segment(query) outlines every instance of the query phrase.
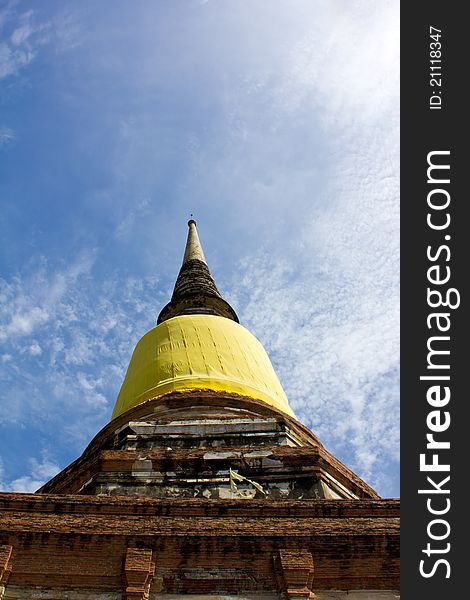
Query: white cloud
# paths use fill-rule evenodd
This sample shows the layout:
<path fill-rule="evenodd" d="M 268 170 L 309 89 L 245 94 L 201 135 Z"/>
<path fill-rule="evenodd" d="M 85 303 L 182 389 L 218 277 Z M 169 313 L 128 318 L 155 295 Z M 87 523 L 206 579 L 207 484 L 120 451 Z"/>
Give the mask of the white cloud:
<path fill-rule="evenodd" d="M 389 464 L 397 461 L 399 433 L 398 398 L 398 310 L 397 283 L 392 272 L 372 290 L 368 283 L 368 271 L 376 258 L 372 256 L 354 278 L 343 279 L 344 271 L 328 267 L 328 263 L 317 269 L 306 263 L 296 272 L 290 264 L 280 262 L 278 257 L 259 259 L 253 265 L 243 264 L 233 279 L 242 281 L 242 285 L 234 283 L 241 322 L 259 337 L 270 355 L 293 408 L 300 420 L 316 432 L 328 449 L 341 458 L 371 484 L 380 485 L 384 494 L 389 483 L 382 475 L 382 462 Z"/>
<path fill-rule="evenodd" d="M 42 480 L 37 480 L 30 476 L 23 476 L 14 480 L 10 483 L 5 491 L 21 493 L 34 493 L 46 482 Z"/>
<path fill-rule="evenodd" d="M 15 140 L 15 133 L 12 129 L 5 127 L 0 127 L 0 147 L 5 146 Z"/>
<path fill-rule="evenodd" d="M 45 457 L 44 456 L 41 462 L 34 458 L 31 459 L 31 476 L 40 478 L 46 480 L 50 479 L 58 473 L 60 469 L 56 463 Z"/>
<path fill-rule="evenodd" d="M 56 463 L 45 457 L 44 456 L 41 462 L 34 458 L 30 458 L 28 473 L 9 481 L 5 481 L 5 469 L 3 463 L 0 458 L 0 487 L 1 491 L 22 493 L 34 493 L 43 485 L 60 471 L 60 467 Z"/>
<path fill-rule="evenodd" d="M 50 41 L 51 31 L 51 24 L 37 20 L 35 11 L 31 10 L 23 12 L 17 11 L 14 3 L 10 3 L 0 16 L 0 26 L 4 31 L 0 31 L 3 35 L 0 41 L 0 80 L 9 76 L 18 74 L 35 59 L 40 48 Z"/>
<path fill-rule="evenodd" d="M 31 276 L 24 280 L 18 278 L 8 281 L 0 279 L 0 340 L 5 341 L 12 338 L 28 336 L 41 329 L 54 318 L 58 318 L 57 311 L 63 308 L 61 301 L 63 296 L 76 282 L 79 277 L 89 272 L 94 261 L 92 252 L 86 252 L 80 256 L 64 270 L 57 272 L 49 278 L 46 265 L 41 266 L 33 272 Z"/>
<path fill-rule="evenodd" d="M 30 23 L 26 23 L 15 29 L 11 35 L 10 39 L 12 44 L 16 46 L 20 45 L 26 42 L 27 40 L 34 31 Z"/>
<path fill-rule="evenodd" d="M 135 208 L 130 210 L 122 220 L 118 224 L 115 229 L 115 236 L 118 238 L 123 238 L 130 235 L 135 226 L 137 221 L 149 215 L 149 206 L 150 202 L 149 198 L 144 198 L 143 200 L 136 202 Z"/>
<path fill-rule="evenodd" d="M 91 273 L 93 262 L 87 257 L 78 257 L 74 263 L 59 271 L 48 268 L 47 263 L 39 262 L 39 266 L 25 268 L 24 272 L 9 281 L 0 282 L 0 322 L 5 351 L 3 355 L 0 376 L 3 382 L 3 402 L 10 408 L 0 415 L 0 422 L 30 428 L 36 435 L 46 433 L 52 424 L 56 424 L 59 438 L 54 440 L 55 445 L 73 446 L 78 453 L 109 418 L 134 346 L 138 339 L 154 325 L 157 311 L 165 303 L 162 291 L 155 289 L 156 277 L 139 280 L 134 278 L 112 277 L 98 281 Z M 27 318 L 37 307 L 47 311 L 47 320 Z"/>
<path fill-rule="evenodd" d="M 32 308 L 21 313 L 13 314 L 10 321 L 6 327 L 0 330 L 0 339 L 5 339 L 9 336 L 21 336 L 28 335 L 38 327 L 48 321 L 50 317 L 46 311 L 38 307 L 32 307 Z"/>
<path fill-rule="evenodd" d="M 29 347 L 28 349 L 29 353 L 33 356 L 37 356 L 41 354 L 42 353 L 42 349 L 40 345 L 36 342 L 34 341 Z"/>
<path fill-rule="evenodd" d="M 346 121 L 355 129 L 358 123 L 366 123 L 369 128 L 373 121 L 382 123 L 385 112 L 398 113 L 397 101 L 399 50 L 399 2 L 375 4 L 367 2 L 336 3 L 332 2 L 323 5 L 319 18 L 312 20 L 310 29 L 294 46 L 286 65 L 286 77 L 281 96 L 288 111 L 297 110 L 304 104 L 315 104 L 329 125 L 336 125 L 338 121 Z"/>
<path fill-rule="evenodd" d="M 77 375 L 78 382 L 83 391 L 83 398 L 89 405 L 100 407 L 107 407 L 107 401 L 104 395 L 96 390 L 103 387 L 103 380 L 100 378 L 96 379 L 95 377 L 91 378 L 81 371 Z"/>
<path fill-rule="evenodd" d="M 370 3 L 354 3 L 354 10 L 337 12 L 335 3 L 324 7 L 299 40 L 278 64 L 278 72 L 269 85 L 250 83 L 249 94 L 272 96 L 265 110 L 271 131 L 261 115 L 257 122 L 248 111 L 249 104 L 236 96 L 238 130 L 265 141 L 265 145 L 245 145 L 244 135 L 231 138 L 228 154 L 215 157 L 216 168 L 211 170 L 208 187 L 224 186 L 220 179 L 236 164 L 237 194 L 262 207 L 266 217 L 253 213 L 253 206 L 243 207 L 247 225 L 259 227 L 259 250 L 239 265 L 229 289 L 244 324 L 259 336 L 269 351 L 293 407 L 300 419 L 313 429 L 328 448 L 383 493 L 390 491 L 390 480 L 383 473 L 385 464 L 389 470 L 397 469 L 399 432 L 398 397 L 399 313 L 398 98 L 398 5 L 392 3 L 370 10 Z M 301 128 L 318 133 L 316 144 L 304 137 Z M 297 153 L 296 137 L 299 145 L 319 155 Z M 278 168 L 272 149 L 283 159 Z M 290 126 L 290 136 L 284 128 L 284 121 Z M 205 154 L 205 163 L 215 159 Z"/>
<path fill-rule="evenodd" d="M 16 73 L 23 67 L 29 63 L 34 57 L 34 53 L 30 50 L 12 50 L 8 44 L 4 43 L 0 43 L 0 79 Z"/>

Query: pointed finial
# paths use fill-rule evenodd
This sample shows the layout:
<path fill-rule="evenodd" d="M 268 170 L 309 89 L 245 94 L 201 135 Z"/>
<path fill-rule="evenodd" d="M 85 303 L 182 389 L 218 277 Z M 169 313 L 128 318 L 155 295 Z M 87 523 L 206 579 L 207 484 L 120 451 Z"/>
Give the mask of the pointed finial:
<path fill-rule="evenodd" d="M 202 261 L 207 264 L 202 248 L 198 235 L 196 227 L 196 222 L 193 218 L 188 221 L 188 228 L 189 228 L 187 241 L 184 255 L 183 260 L 183 265 L 188 261 L 197 259 Z"/>

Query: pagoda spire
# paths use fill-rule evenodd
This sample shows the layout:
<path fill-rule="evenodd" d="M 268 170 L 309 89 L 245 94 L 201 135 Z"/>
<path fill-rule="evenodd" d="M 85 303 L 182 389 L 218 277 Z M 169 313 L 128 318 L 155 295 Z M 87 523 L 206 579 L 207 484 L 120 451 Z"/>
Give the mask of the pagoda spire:
<path fill-rule="evenodd" d="M 188 221 L 188 234 L 186 246 L 184 255 L 183 260 L 183 265 L 187 262 L 191 260 L 200 260 L 207 264 L 197 231 L 196 222 L 193 218 Z"/>
<path fill-rule="evenodd" d="M 238 318 L 234 310 L 222 297 L 209 270 L 197 231 L 195 219 L 189 219 L 188 224 L 188 235 L 182 265 L 178 275 L 170 302 L 163 308 L 158 317 L 157 324 L 177 316 L 195 314 L 206 314 L 225 317 L 234 321 L 239 322 Z"/>

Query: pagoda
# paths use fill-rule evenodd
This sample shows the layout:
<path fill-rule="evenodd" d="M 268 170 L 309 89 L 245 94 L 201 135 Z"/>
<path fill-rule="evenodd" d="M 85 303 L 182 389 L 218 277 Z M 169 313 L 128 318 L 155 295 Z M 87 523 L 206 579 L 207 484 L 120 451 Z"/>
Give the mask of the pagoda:
<path fill-rule="evenodd" d="M 170 302 L 160 311 L 156 326 L 144 335 L 135 348 L 110 421 L 96 436 L 80 457 L 33 494 L 0 493 L 0 599 L 27 598 L 58 600 L 170 599 L 190 595 L 195 600 L 205 598 L 363 600 L 391 600 L 399 596 L 399 502 L 395 499 L 385 499 L 325 449 L 319 439 L 296 418 L 262 343 L 240 324 L 236 312 L 219 292 L 207 264 L 194 219 L 190 219 L 183 261 Z"/>

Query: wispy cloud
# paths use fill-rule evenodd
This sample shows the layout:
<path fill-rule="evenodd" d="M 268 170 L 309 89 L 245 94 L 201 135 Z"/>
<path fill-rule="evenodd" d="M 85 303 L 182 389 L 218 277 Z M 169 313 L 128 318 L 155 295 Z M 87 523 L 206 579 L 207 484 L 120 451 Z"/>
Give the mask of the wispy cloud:
<path fill-rule="evenodd" d="M 5 146 L 10 143 L 15 139 L 15 133 L 12 129 L 5 127 L 0 127 L 0 147 Z"/>
<path fill-rule="evenodd" d="M 142 200 L 137 202 L 135 207 L 128 212 L 118 224 L 115 229 L 115 236 L 118 238 L 124 238 L 130 235 L 134 229 L 137 221 L 150 215 L 150 201 L 147 197 Z"/>
<path fill-rule="evenodd" d="M 60 471 L 60 467 L 56 463 L 45 456 L 39 461 L 35 458 L 29 458 L 28 473 L 8 482 L 4 481 L 4 468 L 0 457 L 0 490 L 10 492 L 33 493 L 39 489 L 45 483 Z"/>
<path fill-rule="evenodd" d="M 66 314 L 71 309 L 70 305 L 61 305 L 63 297 L 81 276 L 89 272 L 93 262 L 93 253 L 86 252 L 62 271 L 56 272 L 49 278 L 47 271 L 47 265 L 45 264 L 36 269 L 26 281 L 16 276 L 11 282 L 0 280 L 0 341 L 5 342 L 13 338 L 18 338 L 31 335 L 45 326 L 52 319 L 56 320 L 62 318 L 57 314 L 62 308 Z M 73 314 L 61 316 L 64 318 L 69 317 L 73 318 Z"/>
<path fill-rule="evenodd" d="M 235 275 L 234 293 L 242 322 L 262 341 L 269 353 L 298 418 L 318 434 L 326 447 L 384 493 L 390 492 L 390 484 L 383 472 L 383 464 L 398 463 L 399 416 L 398 411 L 398 302 L 395 292 L 397 283 L 393 276 L 378 282 L 374 293 L 367 284 L 368 272 L 376 257 L 372 255 L 361 271 L 347 277 L 326 261 L 316 267 L 304 262 L 300 268 L 268 256 L 242 265 Z"/>
<path fill-rule="evenodd" d="M 399 415 L 399 308 L 398 115 L 395 91 L 398 85 L 397 54 L 396 6 L 365 13 L 356 6 L 337 15 L 329 34 L 320 35 L 324 22 L 320 17 L 279 65 L 280 79 L 270 86 L 269 121 L 281 131 L 283 117 L 293 127 L 316 119 L 328 155 L 317 162 L 325 166 L 324 173 L 302 172 L 303 158 L 295 155 L 295 146 L 288 145 L 294 163 L 271 174 L 269 184 L 253 187 L 251 170 L 249 188 L 238 177 L 237 193 L 257 198 L 256 206 L 269 206 L 260 237 L 263 250 L 240 264 L 230 288 L 246 325 L 259 336 L 268 349 L 293 406 L 300 419 L 316 431 L 329 449 L 385 494 L 393 489 L 383 466 L 398 465 Z M 259 128 L 240 103 L 237 119 L 253 137 Z M 273 162 L 268 150 L 259 147 L 253 160 L 266 167 Z M 372 48 L 384 48 L 379 60 L 366 60 Z M 228 172 L 227 157 L 217 158 L 219 173 Z M 245 145 L 241 135 L 232 145 L 230 157 Z M 288 196 L 289 212 L 278 194 Z M 250 213 L 251 222 L 258 224 L 263 219 Z M 364 82 L 363 69 L 366 62 L 369 70 Z M 281 177 L 288 172 L 290 180 L 284 184 Z M 262 84 L 252 93 L 264 94 Z M 309 156 L 306 163 L 315 165 L 315 157 Z M 390 66 L 384 77 L 383 64 Z M 258 167 L 255 175 L 266 172 Z M 349 43 L 337 43 L 338 37 Z M 341 79 L 336 74 L 340 64 Z"/>
<path fill-rule="evenodd" d="M 44 440 L 45 450 L 59 450 L 69 460 L 77 455 L 109 418 L 133 349 L 140 336 L 154 325 L 156 315 L 169 290 L 156 290 L 156 277 L 138 280 L 131 277 L 108 276 L 98 284 L 92 273 L 94 260 L 92 255 L 83 255 L 61 270 L 53 269 L 43 260 L 30 265 L 9 282 L 0 279 L 0 331 L 2 338 L 2 350 L 0 376 L 3 390 L 0 403 L 5 408 L 0 415 L 1 427 L 32 430 Z M 12 477 L 12 464 L 5 464 L 4 485 L 5 489 L 33 488 L 41 477 L 30 473 Z M 17 447 L 16 458 L 24 461 L 30 449 L 28 444 Z"/>
<path fill-rule="evenodd" d="M 49 24 L 37 21 L 34 10 L 18 12 L 14 9 L 14 3 L 10 2 L 3 12 L 0 22 L 0 80 L 11 75 L 16 75 L 35 58 L 39 47 L 43 45 L 49 41 Z"/>
<path fill-rule="evenodd" d="M 63 7 L 54 15 L 49 18 L 45 17 L 41 6 L 37 5 L 32 9 L 22 11 L 16 1 L 9 1 L 0 13 L 0 80 L 12 76 L 18 75 L 36 58 L 43 47 L 53 41 L 56 50 L 63 52 L 73 50 L 81 45 L 84 35 L 79 13 L 76 9 Z"/>

